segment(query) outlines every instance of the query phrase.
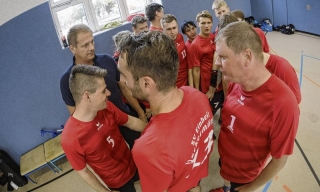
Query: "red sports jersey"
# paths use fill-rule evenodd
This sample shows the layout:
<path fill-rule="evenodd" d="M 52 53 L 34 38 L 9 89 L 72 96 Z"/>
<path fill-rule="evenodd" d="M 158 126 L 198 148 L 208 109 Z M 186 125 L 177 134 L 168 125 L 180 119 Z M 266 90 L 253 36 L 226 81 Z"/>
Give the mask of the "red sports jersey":
<path fill-rule="evenodd" d="M 209 157 L 213 147 L 213 118 L 207 97 L 199 91 L 191 87 L 185 86 L 180 88 L 184 94 L 183 101 L 176 109 L 171 112 L 158 114 L 152 118 L 139 139 L 136 140 L 132 151 L 135 162 L 138 167 L 142 191 L 162 192 L 166 190 L 169 192 L 179 192 L 186 191 L 198 185 L 199 181 L 208 175 L 208 169 Z M 197 106 L 196 113 L 194 106 Z"/>
<path fill-rule="evenodd" d="M 301 95 L 299 83 L 296 73 L 294 69 L 287 60 L 279 56 L 270 54 L 270 57 L 266 65 L 266 67 L 269 71 L 275 75 L 287 84 L 290 89 L 291 89 L 295 96 L 298 104 L 301 102 Z"/>
<path fill-rule="evenodd" d="M 193 42 L 188 39 L 185 43 L 186 48 L 189 49 L 191 45 L 191 43 Z"/>
<path fill-rule="evenodd" d="M 203 93 L 207 93 L 209 89 L 211 76 L 212 72 L 213 57 L 215 49 L 215 42 L 214 44 L 215 35 L 211 33 L 209 38 L 205 38 L 199 35 L 194 39 L 189 49 L 188 62 L 193 64 L 193 67 L 200 67 L 200 89 Z"/>
<path fill-rule="evenodd" d="M 266 37 L 264 33 L 260 28 L 255 28 L 255 27 L 253 28 L 259 36 L 261 40 L 262 44 L 263 52 L 268 53 L 269 51 L 269 47 Z"/>
<path fill-rule="evenodd" d="M 130 150 L 119 131 L 118 125 L 124 125 L 128 120 L 128 116 L 117 108 L 110 102 L 107 103 L 107 108 L 98 112 L 96 117 L 91 122 L 83 122 L 76 119 L 73 116 L 69 117 L 62 134 L 62 142 L 61 140 L 62 147 L 66 154 L 68 160 L 74 169 L 78 171 L 84 169 L 87 163 L 95 172 L 104 181 L 106 185 L 113 188 L 117 188 L 122 186 L 132 178 L 135 173 L 136 169 Z"/>
<path fill-rule="evenodd" d="M 179 67 L 178 76 L 176 84 L 179 89 L 182 86 L 186 86 L 188 83 L 188 68 L 187 53 L 186 48 L 183 37 L 179 32 L 175 40 L 175 44 L 178 52 L 179 58 Z"/>
<path fill-rule="evenodd" d="M 224 107 L 222 111 L 222 123 L 218 147 L 222 165 L 220 173 L 223 178 L 237 183 L 245 183 L 252 182 L 260 173 L 264 167 L 266 161 L 270 154 L 275 158 L 280 158 L 284 155 L 289 155 L 293 153 L 294 140 L 296 135 L 299 119 L 299 108 L 293 93 L 284 82 L 273 74 L 265 83 L 258 88 L 249 92 L 242 90 L 240 85 L 233 83 L 229 83 L 228 95 L 224 103 Z"/>
<path fill-rule="evenodd" d="M 149 29 L 151 31 L 163 31 L 163 28 L 159 28 L 152 26 L 150 26 Z"/>
<path fill-rule="evenodd" d="M 188 40 L 185 42 L 185 44 L 187 52 L 187 56 L 191 54 L 188 52 L 190 52 L 190 48 L 192 41 Z M 188 67 L 188 69 L 193 69 L 193 63 L 189 62 L 191 60 L 187 59 Z"/>

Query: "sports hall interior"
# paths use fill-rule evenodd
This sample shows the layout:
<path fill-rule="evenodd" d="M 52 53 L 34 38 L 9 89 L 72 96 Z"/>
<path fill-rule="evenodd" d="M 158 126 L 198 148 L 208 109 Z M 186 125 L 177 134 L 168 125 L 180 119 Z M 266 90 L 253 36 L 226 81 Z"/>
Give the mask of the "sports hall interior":
<path fill-rule="evenodd" d="M 65 123 L 69 115 L 68 111 L 60 95 L 59 81 L 62 74 L 72 63 L 72 54 L 68 48 L 63 50 L 52 17 L 48 0 L 34 0 L 24 1 L 14 0 L 6 1 L 2 0 L 0 8 L 0 67 L 0 96 L 0 149 L 5 150 L 18 164 L 21 155 L 51 138 L 51 134 L 40 135 L 40 129 L 45 128 L 58 128 Z M 301 85 L 302 101 L 300 105 L 300 121 L 293 154 L 289 158 L 285 166 L 271 182 L 257 190 L 263 192 L 320 192 L 320 157 L 319 153 L 320 139 L 320 59 L 320 0 L 226 0 L 231 10 L 239 9 L 243 11 L 246 17 L 253 16 L 259 22 L 268 17 L 275 26 L 280 25 L 294 24 L 297 31 L 290 36 L 276 31 L 268 32 L 266 36 L 272 51 L 288 60 L 294 68 Z M 64 170 L 55 175 L 49 168 L 44 168 L 30 175 L 38 184 L 29 183 L 16 191 L 50 192 L 55 191 L 70 191 L 87 192 L 92 191 L 71 167 L 66 158 L 62 158 L 56 163 Z M 217 25 L 218 21 L 211 8 L 213 0 L 198 1 L 188 0 L 162 0 L 164 12 L 174 14 L 177 18 L 179 24 L 186 19 L 194 21 L 197 13 L 203 10 L 209 10 L 214 16 L 213 31 Z M 119 31 L 132 30 L 129 22 L 118 27 L 94 34 L 96 53 L 106 53 L 112 55 L 115 48 L 111 37 Z M 210 161 L 209 176 L 201 181 L 202 191 L 207 192 L 211 189 L 222 186 L 223 182 L 219 174 L 217 143 L 216 139 Z M 219 136 L 220 127 L 218 123 L 219 113 L 214 116 L 214 133 Z M 0 191 L 6 191 L 6 186 L 0 186 Z"/>

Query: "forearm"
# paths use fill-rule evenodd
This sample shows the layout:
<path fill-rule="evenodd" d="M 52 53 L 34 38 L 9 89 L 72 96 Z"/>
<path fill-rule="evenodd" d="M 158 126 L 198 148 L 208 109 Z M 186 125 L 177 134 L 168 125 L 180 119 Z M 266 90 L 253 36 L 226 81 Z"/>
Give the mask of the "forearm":
<path fill-rule="evenodd" d="M 146 123 L 137 118 L 134 117 L 129 115 L 128 118 L 128 120 L 126 124 L 123 125 L 133 130 L 141 132 L 143 131 L 146 125 Z"/>
<path fill-rule="evenodd" d="M 193 75 L 194 87 L 199 90 L 201 89 L 199 87 L 200 83 L 200 71 L 199 67 L 194 67 L 193 71 Z"/>
<path fill-rule="evenodd" d="M 78 171 L 79 174 L 85 181 L 90 187 L 99 192 L 107 192 L 112 191 L 108 189 L 103 185 L 101 183 L 97 178 L 89 169 L 85 168 L 84 170 L 80 171 Z"/>
<path fill-rule="evenodd" d="M 262 171 L 255 180 L 248 184 L 247 189 L 254 191 L 265 184 L 277 175 L 279 171 L 283 168 L 287 160 L 288 156 L 286 155 L 278 159 L 273 158 L 268 164 Z"/>
<path fill-rule="evenodd" d="M 192 87 L 194 87 L 193 78 L 193 70 L 192 69 L 188 69 L 188 85 Z"/>

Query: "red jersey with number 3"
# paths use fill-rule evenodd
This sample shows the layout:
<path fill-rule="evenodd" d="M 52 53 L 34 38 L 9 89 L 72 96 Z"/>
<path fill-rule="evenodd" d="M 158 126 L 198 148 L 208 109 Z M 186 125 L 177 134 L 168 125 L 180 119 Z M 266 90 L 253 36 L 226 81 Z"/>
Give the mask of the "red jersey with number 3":
<path fill-rule="evenodd" d="M 62 147 L 72 167 L 77 171 L 79 171 L 85 168 L 87 163 L 91 167 L 100 178 L 104 181 L 106 185 L 113 188 L 117 188 L 122 186 L 132 178 L 135 173 L 136 169 L 130 150 L 119 130 L 118 125 L 124 125 L 128 120 L 128 115 L 121 111 L 110 102 L 108 100 L 107 104 L 107 108 L 98 112 L 96 117 L 91 122 L 83 122 L 78 120 L 72 116 L 67 121 L 62 134 L 62 139 L 61 141 Z"/>
<path fill-rule="evenodd" d="M 188 83 L 188 68 L 187 53 L 186 48 L 183 37 L 179 32 L 175 40 L 175 44 L 178 52 L 179 58 L 179 67 L 178 76 L 176 84 L 178 88 L 182 86 L 186 86 Z"/>
<path fill-rule="evenodd" d="M 180 192 L 187 191 L 196 186 L 200 180 L 208 175 L 209 157 L 213 147 L 213 117 L 207 97 L 199 91 L 189 86 L 185 86 L 180 88 L 183 93 L 183 100 L 179 106 L 171 112 L 163 113 L 153 116 L 145 129 L 142 133 L 141 137 L 136 140 L 132 151 L 134 159 L 139 171 L 140 180 L 142 191 L 151 192 L 162 192 L 167 190 L 169 192 Z"/>

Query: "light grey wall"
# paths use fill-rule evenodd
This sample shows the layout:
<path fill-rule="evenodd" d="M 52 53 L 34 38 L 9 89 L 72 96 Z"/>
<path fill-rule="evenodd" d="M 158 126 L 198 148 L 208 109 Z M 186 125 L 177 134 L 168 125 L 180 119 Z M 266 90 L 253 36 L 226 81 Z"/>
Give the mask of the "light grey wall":
<path fill-rule="evenodd" d="M 37 6 L 49 0 L 0 0 L 0 26 L 7 22 L 8 21 L 24 12 Z"/>

